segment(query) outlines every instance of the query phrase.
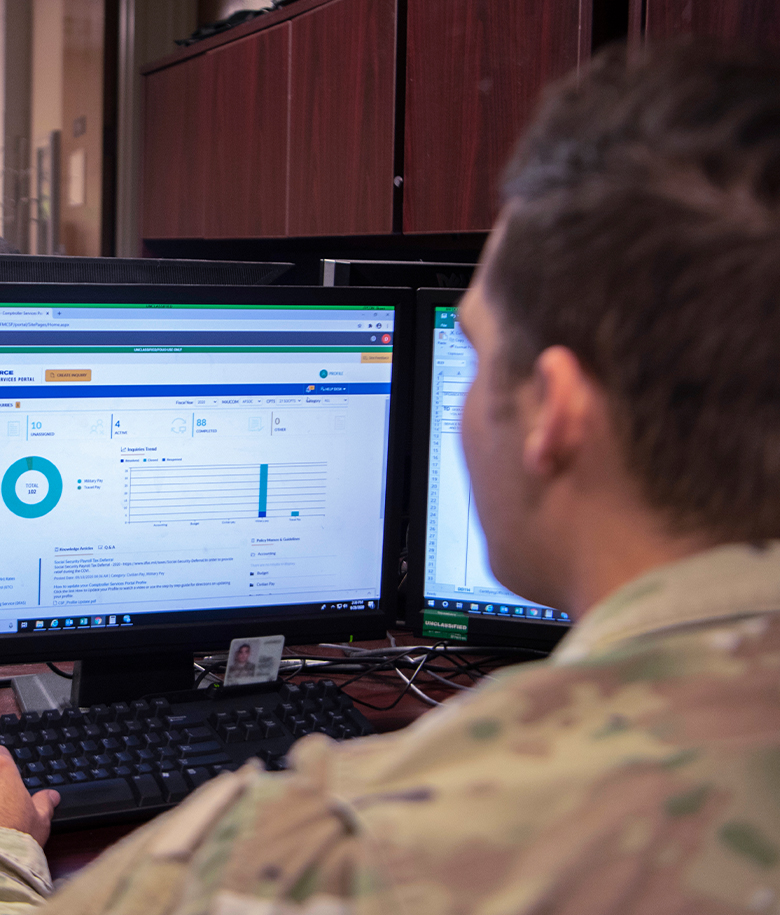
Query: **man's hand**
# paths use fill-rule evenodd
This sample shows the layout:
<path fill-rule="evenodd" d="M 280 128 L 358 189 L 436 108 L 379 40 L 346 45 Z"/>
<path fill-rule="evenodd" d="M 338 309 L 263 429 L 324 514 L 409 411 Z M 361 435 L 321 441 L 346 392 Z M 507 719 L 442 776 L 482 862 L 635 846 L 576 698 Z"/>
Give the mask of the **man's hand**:
<path fill-rule="evenodd" d="M 30 834 L 42 847 L 49 836 L 53 811 L 61 798 L 55 790 L 42 790 L 31 796 L 24 785 L 11 755 L 5 747 L 0 746 L 0 826 L 14 829 Z"/>

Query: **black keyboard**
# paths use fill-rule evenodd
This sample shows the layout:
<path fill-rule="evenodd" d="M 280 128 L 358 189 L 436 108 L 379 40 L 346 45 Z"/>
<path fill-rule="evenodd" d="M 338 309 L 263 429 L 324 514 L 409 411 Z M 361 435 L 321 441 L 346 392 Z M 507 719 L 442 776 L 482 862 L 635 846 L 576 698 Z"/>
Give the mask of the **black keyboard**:
<path fill-rule="evenodd" d="M 330 680 L 321 680 L 292 684 L 279 682 L 245 687 L 198 690 L 157 698 L 77 709 L 0 716 L 0 743 L 10 750 L 29 792 L 51 787 L 59 791 L 62 799 L 54 814 L 54 829 L 147 817 L 171 807 L 220 771 L 237 769 L 251 757 L 258 757 L 268 769 L 285 769 L 287 752 L 298 737 L 320 731 L 339 740 L 372 733 L 374 728 L 353 705 L 352 700 Z"/>

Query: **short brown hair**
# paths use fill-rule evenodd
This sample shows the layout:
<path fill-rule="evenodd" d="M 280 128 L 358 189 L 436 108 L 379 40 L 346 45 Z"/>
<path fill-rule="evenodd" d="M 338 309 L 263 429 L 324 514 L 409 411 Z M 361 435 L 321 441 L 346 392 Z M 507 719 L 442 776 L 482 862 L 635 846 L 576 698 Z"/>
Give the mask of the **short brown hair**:
<path fill-rule="evenodd" d="M 724 539 L 760 539 L 780 535 L 780 64 L 764 53 L 687 42 L 631 54 L 614 47 L 598 56 L 582 80 L 570 77 L 550 90 L 512 161 L 504 182 L 506 226 L 484 275 L 487 296 L 502 310 L 508 326 L 510 363 L 525 372 L 538 352 L 555 343 L 569 347 L 608 393 L 629 470 L 641 482 L 648 504 L 667 512 L 676 530 L 707 530 Z"/>

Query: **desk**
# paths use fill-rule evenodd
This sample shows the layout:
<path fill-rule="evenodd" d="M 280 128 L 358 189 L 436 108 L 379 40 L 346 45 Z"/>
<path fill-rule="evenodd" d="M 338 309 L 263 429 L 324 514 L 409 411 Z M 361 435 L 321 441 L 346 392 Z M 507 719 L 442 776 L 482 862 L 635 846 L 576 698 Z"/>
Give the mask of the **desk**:
<path fill-rule="evenodd" d="M 54 834 L 47 843 L 46 850 L 53 878 L 58 879 L 68 877 L 90 862 L 108 847 L 137 827 L 137 823 L 114 825 Z M 408 691 L 393 709 L 379 710 L 357 705 L 379 733 L 401 729 L 432 707 Z M 346 691 L 354 698 L 385 708 L 395 700 L 403 687 L 402 681 L 390 671 L 376 674 L 369 674 L 347 687 Z M 438 701 L 443 701 L 453 694 L 453 689 L 442 683 L 427 681 L 424 687 L 426 694 Z M 18 711 L 12 690 L 4 687 L 0 691 L 0 714 Z M 41 665 L 17 665 L 0 669 L 0 676 L 8 677 L 18 674 L 35 673 L 45 668 Z M 320 645 L 294 649 L 298 654 L 339 656 L 340 652 L 334 649 L 325 650 Z M 397 643 L 410 645 L 419 644 L 411 635 L 399 634 L 396 638 Z M 387 648 L 390 642 L 383 641 L 361 643 L 362 648 Z M 335 682 L 342 683 L 350 678 L 346 675 L 328 674 Z M 296 679 L 312 678 L 305 674 Z"/>

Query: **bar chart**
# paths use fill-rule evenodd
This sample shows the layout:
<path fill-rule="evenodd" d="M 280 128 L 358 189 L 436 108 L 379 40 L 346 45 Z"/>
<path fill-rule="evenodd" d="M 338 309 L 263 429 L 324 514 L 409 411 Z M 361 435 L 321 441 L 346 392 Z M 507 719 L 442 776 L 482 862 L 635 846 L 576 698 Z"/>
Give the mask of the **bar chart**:
<path fill-rule="evenodd" d="M 323 517 L 326 509 L 327 462 L 266 463 L 158 467 L 136 467 L 128 470 L 127 518 L 131 523 L 255 519 Z"/>

